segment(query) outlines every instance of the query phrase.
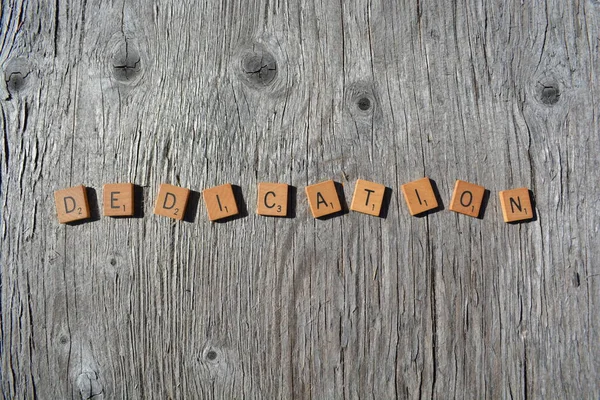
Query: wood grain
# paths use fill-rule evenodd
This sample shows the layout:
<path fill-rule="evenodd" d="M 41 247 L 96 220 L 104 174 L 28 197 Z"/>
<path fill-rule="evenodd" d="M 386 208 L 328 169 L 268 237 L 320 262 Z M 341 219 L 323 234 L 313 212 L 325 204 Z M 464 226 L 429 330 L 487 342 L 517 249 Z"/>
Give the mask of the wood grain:
<path fill-rule="evenodd" d="M 593 0 L 529 2 L 371 0 L 300 2 L 267 1 L 43 1 L 3 0 L 0 21 L 1 192 L 1 391 L 4 398 L 225 398 L 598 398 L 600 394 L 600 250 L 596 243 L 600 221 L 599 150 L 600 2 Z M 215 225 L 196 201 L 197 218 L 191 223 L 152 215 L 157 187 L 165 181 L 197 192 L 229 181 L 241 187 L 245 204 L 255 204 L 257 182 L 285 182 L 296 187 L 295 218 L 266 218 L 252 214 Z M 143 188 L 142 218 L 103 218 L 71 227 L 56 222 L 52 191 L 81 184 L 98 191 L 109 182 L 133 182 Z M 303 192 L 305 185 L 330 179 L 342 183 L 347 200 L 359 176 L 393 189 L 386 218 L 367 218 L 355 212 L 322 221 L 312 218 Z M 494 193 L 507 188 L 530 187 L 538 216 L 532 222 L 514 225 L 503 223 L 497 195 L 491 195 L 481 220 L 447 211 L 455 179 L 479 183 Z M 439 191 L 444 209 L 417 219 L 409 215 L 399 185 L 429 176 Z M 92 191 L 89 206 L 97 212 L 99 196 Z"/>

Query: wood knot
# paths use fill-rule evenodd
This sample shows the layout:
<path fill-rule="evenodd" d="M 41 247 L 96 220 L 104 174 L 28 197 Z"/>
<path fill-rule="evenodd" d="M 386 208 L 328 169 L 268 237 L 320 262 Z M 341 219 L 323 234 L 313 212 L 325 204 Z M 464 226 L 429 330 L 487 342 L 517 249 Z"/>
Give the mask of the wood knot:
<path fill-rule="evenodd" d="M 104 397 L 104 393 L 103 386 L 100 381 L 97 373 L 93 371 L 90 371 L 79 374 L 76 379 L 76 384 L 80 392 L 81 399 L 100 399 Z"/>
<path fill-rule="evenodd" d="M 124 40 L 116 44 L 111 56 L 111 63 L 112 73 L 115 79 L 120 82 L 130 84 L 135 83 L 140 79 L 142 68 L 142 62 L 140 54 L 134 43 L 130 40 Z"/>
<path fill-rule="evenodd" d="M 14 95 L 24 90 L 27 86 L 28 78 L 31 73 L 31 68 L 27 59 L 18 57 L 9 61 L 4 69 L 4 78 L 10 95 Z"/>
<path fill-rule="evenodd" d="M 210 363 L 218 363 L 220 358 L 220 355 L 219 350 L 211 346 L 209 346 L 204 350 L 203 355 L 204 360 Z"/>
<path fill-rule="evenodd" d="M 352 114 L 356 117 L 370 116 L 374 113 L 376 104 L 376 99 L 370 84 L 363 82 L 355 82 L 347 87 L 345 90 L 345 99 Z"/>
<path fill-rule="evenodd" d="M 371 100 L 367 97 L 362 97 L 357 101 L 357 105 L 360 110 L 364 111 L 368 111 L 371 107 Z"/>
<path fill-rule="evenodd" d="M 252 48 L 242 52 L 239 57 L 239 76 L 245 84 L 252 88 L 259 89 L 269 86 L 274 82 L 278 74 L 278 64 L 274 55 L 261 45 L 255 44 Z"/>
<path fill-rule="evenodd" d="M 546 105 L 551 106 L 555 105 L 560 99 L 561 93 L 559 85 L 556 81 L 550 80 L 552 81 L 538 82 L 536 89 L 536 95 L 538 99 L 541 103 Z"/>

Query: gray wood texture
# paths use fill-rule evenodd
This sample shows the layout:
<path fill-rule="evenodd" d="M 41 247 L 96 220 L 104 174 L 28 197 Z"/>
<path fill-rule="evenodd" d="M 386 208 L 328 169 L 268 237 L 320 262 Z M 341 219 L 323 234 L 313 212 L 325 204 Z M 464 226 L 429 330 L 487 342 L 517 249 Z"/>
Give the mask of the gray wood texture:
<path fill-rule="evenodd" d="M 1 392 L 6 399 L 357 398 L 600 398 L 600 281 L 599 90 L 600 2 L 596 0 L 499 1 L 477 0 L 449 1 L 125 1 L 3 0 L 0 21 L 1 191 Z M 96 219 L 72 226 L 58 225 L 52 191 L 81 184 L 91 188 L 92 200 L 101 198 L 103 183 L 133 182 L 142 188 L 141 217 L 121 220 L 99 216 L 95 200 Z M 182 185 L 196 191 L 227 182 L 240 186 L 246 215 L 225 223 L 210 223 L 197 193 L 187 222 L 177 222 L 151 214 L 160 182 Z M 331 178 L 342 184 L 348 205 L 357 178 L 383 183 L 392 189 L 386 219 L 352 212 L 325 220 L 313 220 L 304 195 L 304 186 Z M 255 216 L 256 190 L 259 181 L 285 182 L 297 187 L 294 219 Z M 410 217 L 399 185 L 427 175 L 435 181 L 445 209 L 420 218 Z M 447 210 L 455 179 L 478 183 L 491 191 L 483 219 L 474 219 Z M 528 186 L 535 195 L 537 219 L 531 223 L 504 224 L 499 207 L 498 190 Z"/>

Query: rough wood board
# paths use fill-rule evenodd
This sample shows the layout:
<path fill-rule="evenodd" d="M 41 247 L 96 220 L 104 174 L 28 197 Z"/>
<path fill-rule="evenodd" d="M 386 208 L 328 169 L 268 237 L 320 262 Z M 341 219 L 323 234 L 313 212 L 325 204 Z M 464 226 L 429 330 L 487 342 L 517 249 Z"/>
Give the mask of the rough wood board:
<path fill-rule="evenodd" d="M 0 42 L 1 172 L 1 390 L 5 398 L 348 398 L 598 398 L 600 394 L 600 251 L 597 242 L 600 221 L 599 150 L 600 3 L 596 0 L 530 2 L 426 1 L 219 2 L 215 1 L 6 1 L 2 1 Z M 259 181 L 288 182 L 297 188 L 296 216 L 292 219 L 263 218 L 252 213 L 224 224 L 211 224 L 200 209 L 195 222 L 181 222 L 152 215 L 156 187 L 164 181 L 199 191 L 224 182 L 239 182 L 247 205 L 254 205 Z M 57 224 L 52 191 L 80 184 L 95 188 L 97 198 L 108 182 L 132 182 L 144 187 L 144 218 L 102 219 L 73 226 Z M 321 222 L 311 217 L 303 194 L 304 185 L 329 179 L 342 183 L 348 200 L 358 176 L 393 188 L 387 219 L 366 218 L 355 212 Z M 399 186 L 421 175 L 435 179 L 446 209 L 419 219 L 407 213 Z M 465 218 L 446 210 L 456 178 L 482 184 L 492 193 L 483 219 Z M 511 187 L 529 187 L 535 195 L 538 220 L 515 226 L 503 223 L 496 192 Z"/>

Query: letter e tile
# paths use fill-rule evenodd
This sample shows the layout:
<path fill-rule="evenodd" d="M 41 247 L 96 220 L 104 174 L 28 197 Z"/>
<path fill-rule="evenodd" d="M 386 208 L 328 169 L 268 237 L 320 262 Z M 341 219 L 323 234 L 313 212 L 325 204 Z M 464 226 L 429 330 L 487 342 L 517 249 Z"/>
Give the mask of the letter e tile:
<path fill-rule="evenodd" d="M 113 184 L 105 184 L 103 187 L 103 208 L 105 216 L 120 217 L 134 216 L 134 185 L 131 183 L 115 183 Z"/>

